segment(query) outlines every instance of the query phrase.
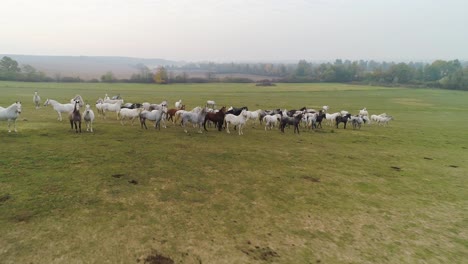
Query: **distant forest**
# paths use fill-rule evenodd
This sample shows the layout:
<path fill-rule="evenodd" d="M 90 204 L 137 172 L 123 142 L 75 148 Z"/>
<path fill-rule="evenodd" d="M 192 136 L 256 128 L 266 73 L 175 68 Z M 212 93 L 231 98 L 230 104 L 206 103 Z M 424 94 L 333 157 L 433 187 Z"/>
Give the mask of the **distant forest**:
<path fill-rule="evenodd" d="M 256 83 L 267 84 L 275 82 L 289 83 L 294 82 L 300 83 L 317 82 L 354 83 L 374 85 L 395 86 L 429 87 L 459 90 L 468 90 L 468 65 L 457 60 L 446 61 L 442 60 L 437 60 L 431 63 L 414 62 L 406 63 L 368 61 L 363 60 L 357 61 L 342 60 L 338 59 L 332 63 L 314 63 L 301 60 L 295 64 L 269 63 L 190 63 L 180 66 L 167 65 L 151 69 L 143 64 L 134 65 L 136 72 L 127 79 L 118 79 L 111 70 L 103 74 L 100 79 L 83 80 L 78 76 L 59 76 L 51 77 L 29 65 L 19 65 L 17 61 L 5 55 L 0 61 L 0 80 L 36 82 L 100 82 L 155 83 L 163 84 L 178 83 L 232 82 L 245 83 L 252 83 L 256 82 L 249 76 L 261 76 L 265 79 Z"/>

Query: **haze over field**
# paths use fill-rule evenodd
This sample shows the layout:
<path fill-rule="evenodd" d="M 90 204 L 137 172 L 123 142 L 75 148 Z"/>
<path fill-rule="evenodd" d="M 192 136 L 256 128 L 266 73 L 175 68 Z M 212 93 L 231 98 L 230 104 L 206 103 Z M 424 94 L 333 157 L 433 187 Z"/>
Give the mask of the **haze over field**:
<path fill-rule="evenodd" d="M 192 61 L 262 61 L 333 60 L 337 58 L 356 60 L 363 59 L 405 61 L 468 59 L 468 35 L 464 34 L 468 19 L 465 13 L 468 8 L 468 2 L 463 0 L 426 1 L 422 0 L 409 1 L 357 0 L 269 1 L 265 0 L 253 1 L 240 0 L 230 1 L 197 1 L 181 0 L 161 1 L 139 0 L 132 1 L 116 0 L 72 0 L 68 1 L 50 0 L 3 0 L 0 5 L 3 11 L 0 17 L 2 42 L 0 49 L 1 54 L 57 55 L 86 56 L 121 56 Z"/>

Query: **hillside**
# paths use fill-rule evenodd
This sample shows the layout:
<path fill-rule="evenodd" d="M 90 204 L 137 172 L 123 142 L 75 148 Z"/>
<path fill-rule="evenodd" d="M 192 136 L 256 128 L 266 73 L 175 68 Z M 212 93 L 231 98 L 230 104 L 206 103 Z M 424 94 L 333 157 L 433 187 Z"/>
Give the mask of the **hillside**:
<path fill-rule="evenodd" d="M 67 76 L 80 77 L 84 79 L 100 78 L 101 75 L 108 71 L 112 71 L 118 78 L 128 78 L 134 73 L 138 71 L 137 65 L 143 64 L 152 69 L 162 65 L 178 65 L 182 64 L 181 62 L 159 59 L 152 59 L 125 57 L 86 56 L 46 56 L 22 55 L 0 54 L 0 58 L 6 56 L 10 57 L 15 60 L 21 65 L 29 64 L 38 70 L 44 72 L 49 76 L 54 77 L 60 74 L 62 77 Z"/>

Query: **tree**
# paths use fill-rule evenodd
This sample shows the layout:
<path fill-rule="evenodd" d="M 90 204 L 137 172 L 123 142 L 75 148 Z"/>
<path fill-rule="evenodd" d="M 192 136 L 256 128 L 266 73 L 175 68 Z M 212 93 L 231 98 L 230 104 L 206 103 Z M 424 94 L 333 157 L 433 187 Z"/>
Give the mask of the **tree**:
<path fill-rule="evenodd" d="M 388 73 L 392 80 L 392 82 L 399 83 L 407 83 L 411 80 L 412 80 L 414 75 L 413 71 L 414 70 L 405 63 L 398 63 L 400 64 L 392 65 Z"/>
<path fill-rule="evenodd" d="M 167 84 L 168 82 L 168 77 L 167 70 L 163 67 L 162 66 L 157 69 L 156 73 L 153 78 L 154 82 L 160 84 Z"/>
<path fill-rule="evenodd" d="M 112 71 L 108 71 L 107 73 L 101 76 L 101 80 L 102 82 L 106 82 L 111 83 L 117 81 L 117 80 Z"/>
<path fill-rule="evenodd" d="M 300 60 L 297 66 L 295 73 L 296 76 L 304 77 L 308 76 L 311 72 L 312 69 L 310 64 L 308 62 L 304 60 Z"/>
<path fill-rule="evenodd" d="M 19 74 L 20 73 L 20 69 L 18 66 L 18 62 L 10 58 L 11 57 L 4 56 L 0 62 L 0 79 L 7 80 L 15 80 Z"/>

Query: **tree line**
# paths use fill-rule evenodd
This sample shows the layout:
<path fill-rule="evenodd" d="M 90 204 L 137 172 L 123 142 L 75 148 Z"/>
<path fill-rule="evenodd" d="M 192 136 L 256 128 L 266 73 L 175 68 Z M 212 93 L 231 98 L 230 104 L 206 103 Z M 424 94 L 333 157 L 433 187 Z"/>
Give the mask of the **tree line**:
<path fill-rule="evenodd" d="M 229 82 L 249 83 L 254 81 L 246 77 L 216 77 L 220 74 L 240 74 L 262 76 L 274 82 L 322 82 L 357 83 L 375 85 L 431 87 L 460 90 L 468 90 L 468 65 L 464 65 L 458 60 L 437 60 L 430 63 L 416 62 L 404 63 L 368 61 L 363 60 L 355 61 L 337 59 L 333 62 L 316 63 L 300 60 L 297 64 L 271 63 L 191 63 L 181 66 L 161 66 L 155 69 L 151 69 L 142 64 L 136 65 L 137 71 L 127 79 L 119 79 L 109 70 L 98 79 L 86 80 L 92 82 L 101 82 L 156 83 L 160 84 L 181 83 Z M 78 76 L 74 77 L 56 75 L 51 77 L 29 65 L 20 65 L 14 60 L 6 56 L 0 61 L 0 80 L 7 80 L 41 82 L 86 82 Z M 193 72 L 203 73 L 201 77 L 190 77 Z"/>

